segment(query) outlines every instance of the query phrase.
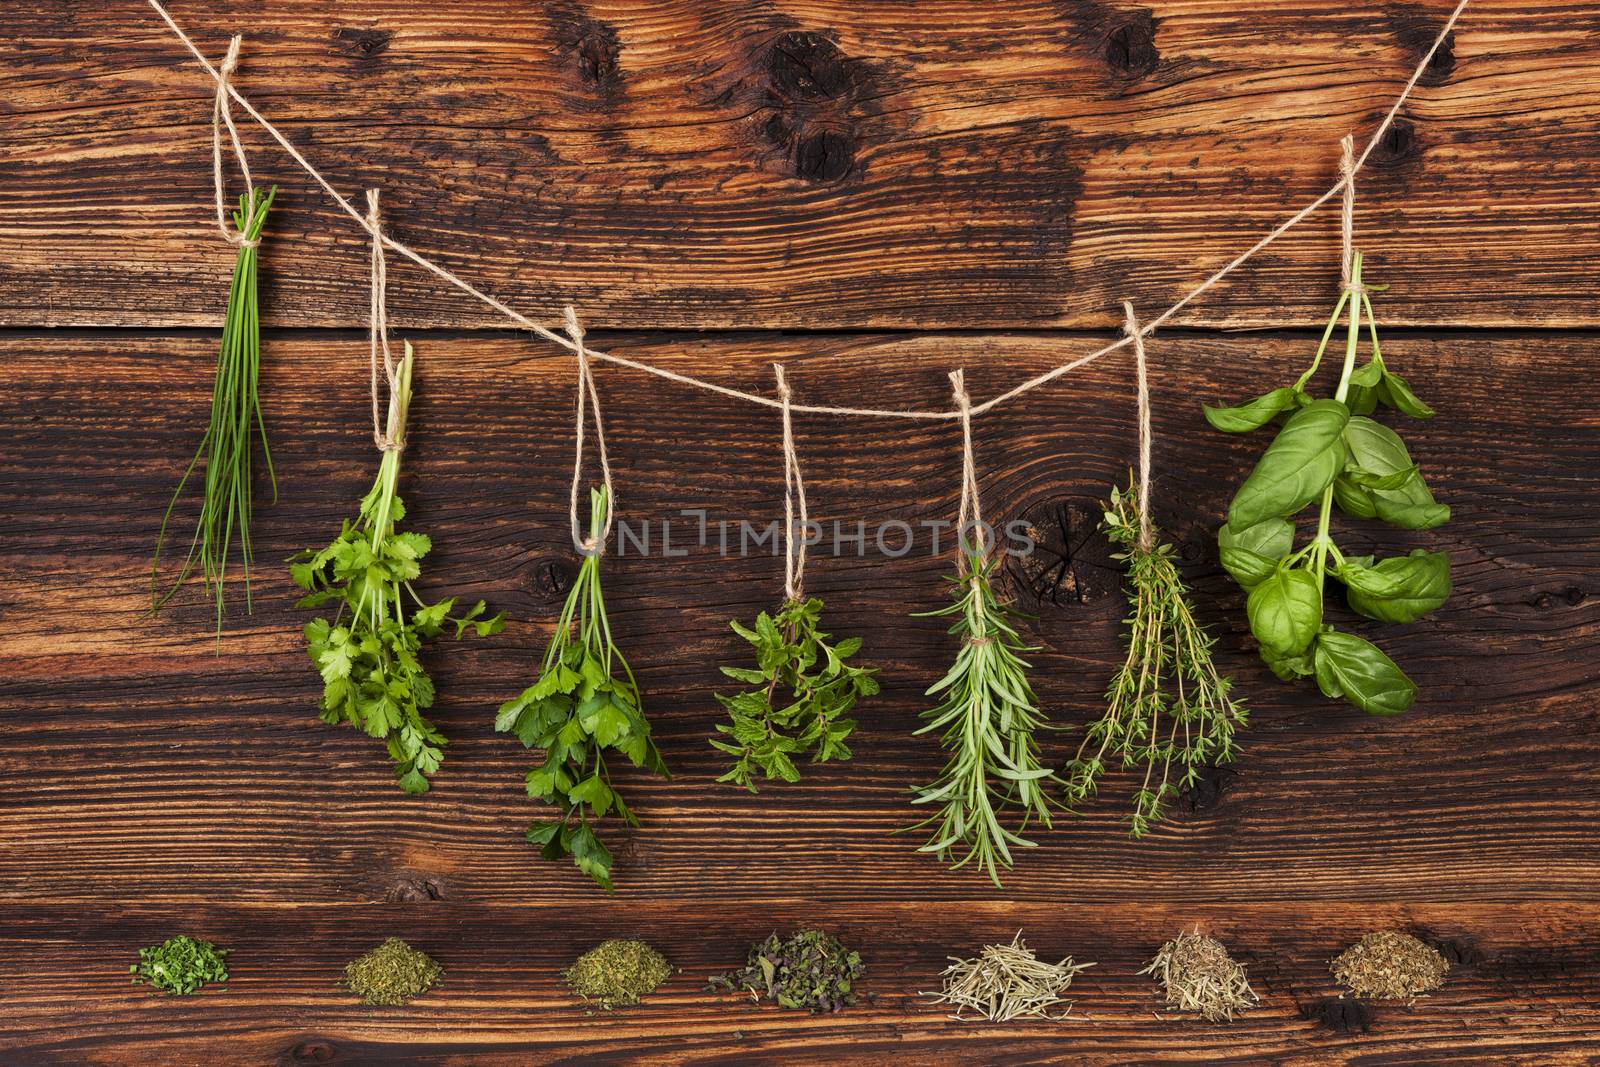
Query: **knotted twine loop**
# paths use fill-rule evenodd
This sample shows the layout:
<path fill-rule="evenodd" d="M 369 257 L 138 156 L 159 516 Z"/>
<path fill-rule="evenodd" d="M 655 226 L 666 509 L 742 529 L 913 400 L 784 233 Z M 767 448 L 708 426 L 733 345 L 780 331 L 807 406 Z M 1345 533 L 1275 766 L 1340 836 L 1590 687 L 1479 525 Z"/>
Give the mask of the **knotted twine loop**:
<path fill-rule="evenodd" d="M 396 367 L 391 352 L 386 307 L 386 267 L 379 202 L 379 190 L 367 190 L 368 220 L 373 236 L 371 252 L 369 332 L 373 434 L 375 445 L 382 452 L 402 452 L 406 445 L 404 429 L 400 429 L 393 438 L 385 429 L 380 414 L 380 351 L 384 379 L 392 404 L 399 387 Z"/>
<path fill-rule="evenodd" d="M 240 248 L 256 248 L 260 239 L 247 239 L 243 234 L 250 229 L 256 210 L 256 201 L 252 177 L 239 134 L 231 112 L 230 79 L 237 67 L 242 37 L 236 34 L 231 40 L 229 49 L 219 69 L 213 109 L 213 168 L 215 207 L 219 229 L 224 239 Z M 222 130 L 225 125 L 246 186 L 244 231 L 233 230 L 228 226 L 223 164 Z"/>
<path fill-rule="evenodd" d="M 1146 353 L 1144 342 L 1145 331 L 1140 327 L 1131 302 L 1124 301 L 1125 320 L 1124 329 L 1132 344 L 1135 356 L 1137 392 L 1138 456 L 1139 465 L 1138 476 L 1139 549 L 1148 553 L 1154 549 L 1154 535 L 1149 513 L 1151 475 L 1152 429 Z"/>
<path fill-rule="evenodd" d="M 803 582 L 807 533 L 809 529 L 809 519 L 804 486 L 793 436 L 791 410 L 791 391 L 787 383 L 783 366 L 775 362 L 773 366 L 781 405 L 785 478 L 785 594 L 787 602 L 800 602 L 803 597 Z M 797 504 L 800 536 L 796 537 L 796 510 Z"/>
<path fill-rule="evenodd" d="M 1341 239 L 1341 271 L 1342 287 L 1354 297 L 1370 292 L 1365 285 L 1355 282 L 1353 276 L 1354 240 L 1355 178 L 1357 166 L 1355 158 L 1353 136 L 1348 134 L 1342 140 L 1342 156 L 1340 168 L 1342 186 Z"/>
<path fill-rule="evenodd" d="M 954 399 L 961 424 L 963 445 L 962 464 L 962 483 L 957 530 L 960 572 L 965 576 L 969 575 L 965 538 L 969 526 L 973 532 L 973 545 L 975 554 L 980 562 L 987 560 L 992 547 L 988 542 L 975 470 L 975 463 L 971 425 L 972 407 L 970 398 L 964 386 L 964 370 L 959 369 L 948 374 L 953 384 Z"/>
<path fill-rule="evenodd" d="M 572 540 L 583 555 L 596 555 L 610 536 L 616 504 L 598 397 L 587 350 L 584 345 L 585 332 L 580 324 L 574 307 L 568 304 L 564 309 L 565 330 L 573 345 L 578 366 L 578 394 L 575 430 L 575 457 L 569 511 Z M 579 517 L 579 499 L 582 477 L 586 406 L 592 406 L 596 441 L 607 499 L 603 526 L 598 532 L 584 535 Z"/>

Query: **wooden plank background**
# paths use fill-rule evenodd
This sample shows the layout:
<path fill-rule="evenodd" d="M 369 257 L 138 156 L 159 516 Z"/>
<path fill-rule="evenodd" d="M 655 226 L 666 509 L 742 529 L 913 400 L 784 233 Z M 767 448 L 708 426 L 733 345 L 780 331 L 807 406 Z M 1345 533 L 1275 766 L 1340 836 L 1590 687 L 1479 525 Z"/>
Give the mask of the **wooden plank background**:
<path fill-rule="evenodd" d="M 619 894 L 609 899 L 525 846 L 524 750 L 492 730 L 493 707 L 528 682 L 573 565 L 565 528 L 573 364 L 406 267 L 393 268 L 394 314 L 422 361 L 404 492 L 435 545 L 425 585 L 508 610 L 504 636 L 442 647 L 431 657 L 451 747 L 431 795 L 401 796 L 374 741 L 320 724 L 282 557 L 330 538 L 372 476 L 364 375 L 365 245 L 285 158 L 249 129 L 257 172 L 283 186 L 265 254 L 266 406 L 283 499 L 260 512 L 258 610 L 234 616 L 218 655 L 198 592 L 144 619 L 149 547 L 204 413 L 229 258 L 209 220 L 207 81 L 142 3 L 59 0 L 0 12 L 0 714 L 0 972 L 8 992 L 0 1059 L 24 1064 L 337 1063 L 1593 1063 L 1600 1054 L 1600 859 L 1592 829 L 1600 791 L 1600 540 L 1594 496 L 1600 421 L 1585 398 L 1595 373 L 1600 20 L 1586 5 L 1474 4 L 1363 178 L 1359 222 L 1387 331 L 1386 355 L 1442 413 L 1406 435 L 1454 520 L 1424 535 L 1352 526 L 1349 543 L 1449 549 L 1458 590 L 1445 608 L 1411 627 L 1369 628 L 1424 687 L 1406 717 L 1377 720 L 1270 678 L 1250 649 L 1237 590 L 1217 566 L 1211 533 L 1257 444 L 1211 433 L 1197 409 L 1299 373 L 1336 283 L 1334 217 L 1318 215 L 1154 341 L 1157 507 L 1253 715 L 1241 758 L 1142 844 L 1122 835 L 1127 775 L 1024 856 L 1002 891 L 912 852 L 906 789 L 940 765 L 933 743 L 909 735 L 951 648 L 938 621 L 907 616 L 941 604 L 949 556 L 814 558 L 808 576 L 837 633 L 861 633 L 886 690 L 862 710 L 857 758 L 756 797 L 714 783 L 717 666 L 742 654 L 725 623 L 773 604 L 780 561 L 689 544 L 687 557 L 607 561 L 614 626 L 637 667 L 674 781 L 626 781 L 646 824 L 619 851 Z M 1338 136 L 1372 129 L 1445 15 L 1438 3 L 1334 11 L 1303 5 L 993 3 L 420 3 L 189 2 L 173 10 L 212 54 L 247 33 L 241 85 L 345 191 L 382 183 L 396 233 L 537 315 L 577 301 L 606 349 L 744 389 L 769 389 L 771 361 L 785 362 L 799 401 L 941 406 L 955 365 L 980 399 L 1105 342 L 1123 295 L 1156 310 L 1331 182 Z M 987 512 L 1034 521 L 1046 547 L 1006 579 L 1029 613 L 1053 760 L 1068 756 L 1116 661 L 1123 603 L 1091 510 L 1133 458 L 1130 366 L 1114 356 L 1019 401 L 975 428 Z M 624 518 L 770 518 L 781 503 L 776 415 L 606 365 L 598 370 Z M 814 515 L 828 524 L 953 518 L 959 474 L 954 426 L 805 418 L 796 424 Z M 768 1013 L 699 990 L 769 930 L 815 922 L 837 929 L 866 952 L 872 1003 L 824 1020 Z M 921 998 L 943 962 L 1019 930 L 1042 951 L 1098 961 L 1079 981 L 1078 1019 L 1061 1024 L 959 1025 Z M 1140 968 L 1164 939 L 1195 925 L 1225 938 L 1248 964 L 1264 1004 L 1227 1027 L 1169 1018 Z M 1446 988 L 1411 1007 L 1336 1000 L 1326 961 L 1369 928 L 1418 932 L 1455 962 Z M 681 973 L 639 1010 L 589 1018 L 563 994 L 557 972 L 597 939 L 638 934 L 658 942 Z M 403 1011 L 360 1009 L 336 985 L 342 963 L 389 934 L 406 936 L 446 965 L 441 989 Z M 182 929 L 235 946 L 229 990 L 176 1001 L 126 983 L 135 949 Z"/>

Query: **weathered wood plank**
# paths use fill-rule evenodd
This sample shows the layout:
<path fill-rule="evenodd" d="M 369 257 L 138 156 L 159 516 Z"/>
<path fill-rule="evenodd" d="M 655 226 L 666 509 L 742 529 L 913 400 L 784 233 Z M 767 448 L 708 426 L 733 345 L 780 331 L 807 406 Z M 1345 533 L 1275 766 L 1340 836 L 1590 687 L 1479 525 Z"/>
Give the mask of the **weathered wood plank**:
<path fill-rule="evenodd" d="M 1242 759 L 1212 796 L 1140 845 L 1122 836 L 1127 777 L 1115 778 L 1085 815 L 1045 834 L 998 894 L 976 876 L 950 875 L 891 832 L 912 820 L 906 788 L 937 771 L 936 747 L 911 735 L 926 687 L 951 655 L 940 621 L 906 616 L 941 604 L 949 555 L 815 557 L 808 573 L 838 632 L 864 635 L 867 659 L 884 666 L 885 695 L 863 709 L 858 757 L 756 798 L 713 782 L 716 667 L 739 653 L 725 622 L 771 604 L 781 585 L 775 558 L 721 558 L 678 517 L 683 559 L 623 557 L 607 563 L 613 624 L 639 673 L 675 781 L 625 781 L 646 823 L 621 849 L 621 899 L 631 902 L 795 895 L 817 900 L 1225 901 L 1591 901 L 1600 871 L 1591 831 L 1600 764 L 1596 711 L 1600 546 L 1591 517 L 1600 423 L 1590 411 L 1552 420 L 1547 402 L 1590 373 L 1591 342 L 1550 336 L 1426 337 L 1395 333 L 1385 352 L 1443 414 L 1408 431 L 1414 453 L 1456 519 L 1427 536 L 1353 530 L 1349 544 L 1430 544 L 1453 552 L 1457 593 L 1444 610 L 1412 627 L 1369 629 L 1425 687 L 1415 710 L 1378 721 L 1271 679 L 1248 649 L 1238 592 L 1218 570 L 1209 532 L 1259 444 L 1209 432 L 1196 402 L 1233 398 L 1295 373 L 1312 345 L 1308 338 L 1162 336 L 1154 346 L 1159 519 L 1176 537 L 1223 656 L 1255 708 Z M 88 905 L 133 893 L 149 901 L 372 901 L 435 893 L 466 902 L 594 901 L 580 875 L 539 861 L 519 837 L 536 810 L 520 793 L 524 751 L 491 731 L 493 707 L 528 683 L 573 557 L 566 531 L 573 363 L 547 346 L 503 338 L 420 338 L 419 394 L 404 486 L 418 526 L 436 537 L 427 588 L 487 599 L 513 619 L 505 636 L 443 648 L 434 657 L 451 748 L 432 795 L 402 797 L 374 741 L 315 721 L 317 677 L 298 649 L 300 613 L 278 559 L 333 536 L 372 472 L 362 339 L 270 338 L 265 392 L 283 499 L 259 512 L 257 614 L 235 618 L 217 655 L 199 593 L 184 595 L 158 620 L 142 619 L 149 547 L 210 395 L 210 336 L 10 337 L 0 345 L 0 586 L 0 703 L 6 708 L 5 801 L 0 807 L 0 890 L 10 901 Z M 976 426 L 988 515 L 1033 518 L 1052 544 L 1071 543 L 1070 567 L 1022 569 L 1011 576 L 1036 620 L 1038 690 L 1056 721 L 1076 731 L 1094 712 L 1117 657 L 1122 598 L 1082 515 L 1133 458 L 1127 362 L 1111 358 Z M 799 400 L 850 395 L 923 407 L 944 402 L 944 369 L 966 359 L 975 396 L 987 396 L 1099 339 L 1026 336 L 598 336 L 595 343 L 747 388 L 767 388 L 770 361 L 785 360 Z M 774 516 L 781 486 L 776 413 L 694 393 L 630 370 L 599 368 L 622 519 L 661 521 L 691 507 L 732 518 Z M 955 426 L 805 418 L 797 426 L 814 516 L 828 523 L 953 517 L 958 470 Z M 1047 741 L 1052 760 L 1069 754 L 1072 734 Z"/>
<path fill-rule="evenodd" d="M 1332 183 L 1340 136 L 1372 130 L 1437 31 L 1450 5 L 1436 2 L 1335 10 L 1294 0 L 1240 7 L 1190 0 L 1140 7 L 1054 0 L 883 2 L 518 3 L 478 0 L 441 4 L 275 0 L 250 7 L 179 0 L 173 10 L 214 57 L 234 31 L 248 35 L 239 83 L 347 194 L 380 183 L 395 234 L 545 320 L 573 300 L 600 326 L 1111 326 L 1122 298 L 1159 309 Z M 0 325 L 196 325 L 219 311 L 228 259 L 210 218 L 209 82 L 141 0 L 61 0 L 11 6 L 0 51 L 8 82 L 0 107 Z M 1600 251 L 1593 215 L 1600 106 L 1600 23 L 1591 4 L 1477 0 L 1364 173 L 1358 223 L 1374 279 L 1392 284 L 1390 321 L 1424 324 L 1596 324 L 1591 267 Z M 245 131 L 258 176 L 283 186 L 265 258 L 276 324 L 350 326 L 366 314 L 362 236 L 257 129 Z M 1193 308 L 1189 323 L 1303 325 L 1318 321 L 1334 278 L 1336 227 L 1331 213 L 1313 220 Z M 405 325 L 498 326 L 495 315 L 411 268 L 396 268 L 391 288 L 395 318 Z"/>
<path fill-rule="evenodd" d="M 705 1064 L 718 1063 L 1099 1064 L 1159 1062 L 1313 1065 L 1348 1063 L 1579 1065 L 1600 1053 L 1600 956 L 1595 947 L 1596 908 L 1579 904 L 1379 905 L 1326 902 L 1309 911 L 1300 905 L 936 905 L 882 902 L 848 909 L 788 897 L 756 904 L 739 898 L 693 913 L 665 900 L 602 910 L 532 905 L 488 909 L 440 900 L 393 907 L 220 906 L 182 909 L 123 903 L 96 912 L 36 907 L 10 909 L 0 941 L 0 972 L 11 990 L 0 1034 L 11 1055 L 31 1064 L 111 1065 L 241 1063 Z M 830 1017 L 781 1012 L 701 990 L 706 976 L 739 965 L 746 945 L 769 932 L 820 922 L 862 949 L 869 968 L 862 989 L 872 1000 Z M 1012 936 L 1020 927 L 1040 955 L 1096 962 L 1074 982 L 1074 1019 L 997 1025 L 953 1021 L 916 991 L 937 988 L 944 957 Z M 1167 1014 L 1151 979 L 1136 974 L 1166 938 L 1197 926 L 1223 939 L 1246 967 L 1262 1004 L 1225 1026 Z M 1339 1000 L 1327 962 L 1364 931 L 1390 927 L 1410 930 L 1441 947 L 1453 964 L 1444 988 L 1412 1005 Z M 559 981 L 560 970 L 601 938 L 646 933 L 680 972 L 635 1009 L 588 1016 Z M 432 953 L 446 969 L 442 984 L 404 1009 L 364 1009 L 339 987 L 343 963 L 395 933 Z M 164 939 L 178 929 L 231 945 L 229 987 L 186 998 L 162 998 L 127 982 L 126 964 L 139 946 Z"/>

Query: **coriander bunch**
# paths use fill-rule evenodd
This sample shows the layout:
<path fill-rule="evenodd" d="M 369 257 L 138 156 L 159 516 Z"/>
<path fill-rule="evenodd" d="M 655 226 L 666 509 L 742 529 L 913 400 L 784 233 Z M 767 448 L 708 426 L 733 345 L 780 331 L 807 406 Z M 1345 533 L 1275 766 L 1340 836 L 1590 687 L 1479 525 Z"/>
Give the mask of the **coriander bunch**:
<path fill-rule="evenodd" d="M 160 527 L 151 567 L 151 612 L 157 612 L 198 568 L 207 594 L 213 599 L 219 639 L 225 608 L 224 588 L 228 559 L 237 533 L 247 608 L 251 609 L 250 567 L 253 560 L 251 525 L 253 508 L 254 440 L 258 438 L 275 502 L 277 488 L 258 397 L 261 352 L 258 283 L 258 244 L 277 187 L 242 195 L 233 219 L 242 238 L 231 281 L 215 374 L 209 424 L 173 493 Z M 204 468 L 201 510 L 182 565 L 164 592 L 160 589 L 160 562 L 167 529 L 182 493 L 197 469 Z"/>
<path fill-rule="evenodd" d="M 384 450 L 376 482 L 362 500 L 356 522 L 345 521 L 338 537 L 320 552 L 306 551 L 290 560 L 292 581 L 307 593 L 296 606 L 312 609 L 334 601 L 339 607 L 333 619 L 318 617 L 304 627 L 308 653 L 324 680 L 320 717 L 329 724 L 347 723 L 385 742 L 402 789 L 409 793 L 426 793 L 431 775 L 438 769 L 446 739 L 424 712 L 435 702 L 435 688 L 418 657 L 425 641 L 438 635 L 449 621 L 459 639 L 470 624 L 483 637 L 503 629 L 503 614 L 486 619 L 483 600 L 459 617 L 450 615 L 457 601 L 452 597 L 428 605 L 413 588 L 432 542 L 426 535 L 395 528 L 407 513 L 397 490 L 402 451 Z M 412 392 L 413 350 L 407 343 L 388 410 L 388 439 L 403 440 Z"/>
<path fill-rule="evenodd" d="M 953 578 L 953 604 L 927 615 L 955 617 L 949 632 L 962 640 L 960 650 L 950 671 L 926 692 L 942 696 L 938 704 L 921 715 L 927 721 L 915 734 L 937 733 L 950 758 L 936 781 L 916 788 L 913 804 L 936 806 L 939 811 L 909 829 L 934 826 L 932 836 L 919 850 L 953 862 L 952 870 L 972 863 L 999 886 L 999 867 L 1013 867 L 1012 848 L 1034 845 L 1019 834 L 1031 817 L 1050 827 L 1051 803 L 1043 786 L 1053 773 L 1041 764 L 1034 733 L 1046 724 L 1027 676 L 1028 664 L 1018 653 L 1029 651 L 1012 624 L 1013 610 L 992 591 L 991 577 L 997 561 L 967 550 L 966 573 Z M 1022 813 L 1017 831 L 1004 824 L 1012 808 Z"/>
<path fill-rule="evenodd" d="M 599 551 L 586 554 L 545 654 L 537 681 L 520 695 L 501 706 L 495 724 L 497 732 L 514 732 L 526 747 L 542 749 L 545 757 L 525 776 L 528 795 L 558 808 L 557 819 L 533 823 L 526 836 L 549 860 L 571 855 L 575 865 L 602 887 L 611 891 L 612 852 L 597 838 L 591 824 L 614 810 L 628 825 L 638 826 L 637 818 L 613 788 L 606 752 L 620 753 L 634 765 L 671 778 L 652 738 L 632 670 L 613 640 L 602 594 Z M 591 491 L 590 535 L 595 535 L 606 525 L 609 497 L 604 488 Z"/>
<path fill-rule="evenodd" d="M 1353 255 L 1351 285 L 1342 293 L 1308 369 L 1294 382 L 1232 408 L 1205 408 L 1206 419 L 1218 430 L 1243 434 L 1280 419 L 1282 426 L 1230 503 L 1227 521 L 1217 534 L 1222 564 L 1247 592 L 1247 615 L 1264 661 L 1283 680 L 1312 676 L 1326 697 L 1342 698 L 1369 714 L 1390 715 L 1406 711 L 1417 697 L 1417 685 L 1376 645 L 1324 622 L 1324 586 L 1329 576 L 1343 583 L 1351 610 L 1382 623 L 1410 623 L 1442 605 L 1452 591 L 1448 554 L 1421 550 L 1382 559 L 1344 554 L 1333 538 L 1331 521 L 1335 508 L 1354 519 L 1374 519 L 1406 530 L 1430 529 L 1447 521 L 1451 509 L 1437 503 L 1398 433 L 1371 417 L 1381 405 L 1408 416 L 1426 418 L 1435 414 L 1384 361 L 1379 347 L 1370 296 L 1361 281 L 1362 256 Z M 1312 399 L 1307 390 L 1346 307 L 1349 313 L 1344 358 L 1333 397 Z M 1297 551 L 1294 517 L 1309 506 L 1315 506 L 1316 533 Z M 1371 345 L 1369 361 L 1357 368 L 1363 310 Z"/>
<path fill-rule="evenodd" d="M 860 697 L 877 694 L 876 668 L 852 667 L 845 662 L 861 648 L 860 638 L 848 638 L 830 645 L 831 635 L 819 630 L 823 602 L 814 598 L 787 601 L 774 617 L 763 610 L 758 616 L 753 630 L 733 621 L 730 627 L 756 649 L 756 668 L 721 667 L 722 674 L 753 687 L 732 697 L 716 694 L 716 698 L 728 711 L 732 722 L 716 726 L 728 740 L 711 739 L 711 746 L 736 758 L 731 768 L 717 781 L 737 783 L 756 794 L 755 774 L 794 783 L 801 778 L 792 757 L 809 753 L 813 762 L 851 758 L 846 742 L 857 724 L 847 716 Z"/>
<path fill-rule="evenodd" d="M 1127 657 L 1107 688 L 1107 712 L 1089 728 L 1075 758 L 1066 767 L 1068 806 L 1077 806 L 1093 794 L 1108 763 L 1115 760 L 1124 768 L 1144 766 L 1144 778 L 1133 799 L 1129 833 L 1137 839 L 1162 817 L 1166 804 L 1182 789 L 1195 785 L 1204 766 L 1233 759 L 1235 731 L 1247 723 L 1245 706 L 1231 697 L 1231 680 L 1219 674 L 1210 658 L 1214 641 L 1195 619 L 1186 588 L 1175 566 L 1172 545 L 1161 542 L 1153 526 L 1148 543 L 1142 542 L 1137 484 L 1131 483 L 1126 492 L 1113 488 L 1103 520 L 1109 539 L 1123 549 L 1113 557 L 1126 563 L 1131 613 L 1127 620 Z"/>

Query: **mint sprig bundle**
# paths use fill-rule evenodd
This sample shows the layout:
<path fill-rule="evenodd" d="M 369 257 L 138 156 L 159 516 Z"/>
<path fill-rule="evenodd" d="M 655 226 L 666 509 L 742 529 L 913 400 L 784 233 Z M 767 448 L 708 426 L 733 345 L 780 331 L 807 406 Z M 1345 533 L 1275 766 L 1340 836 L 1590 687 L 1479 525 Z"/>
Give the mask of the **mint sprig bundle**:
<path fill-rule="evenodd" d="M 711 739 L 711 746 L 735 758 L 732 767 L 716 781 L 736 783 L 757 794 L 757 772 L 768 778 L 796 782 L 801 778 L 793 757 L 809 754 L 812 762 L 851 758 L 847 740 L 857 724 L 847 716 L 860 697 L 877 694 L 876 668 L 854 667 L 845 662 L 860 650 L 861 639 L 851 637 L 830 646 L 831 635 L 819 630 L 823 601 L 814 597 L 786 602 L 774 616 L 762 611 L 753 630 L 733 621 L 730 627 L 756 649 L 756 668 L 721 667 L 722 674 L 753 687 L 733 696 L 715 695 L 732 719 L 716 729 L 729 740 Z"/>
<path fill-rule="evenodd" d="M 501 706 L 494 725 L 497 731 L 514 733 L 525 747 L 544 750 L 542 762 L 528 770 L 525 783 L 529 796 L 558 808 L 558 818 L 534 823 L 527 832 L 528 842 L 539 846 L 545 859 L 571 856 L 576 866 L 603 888 L 612 890 L 613 854 L 594 832 L 592 823 L 613 812 L 626 823 L 637 827 L 638 819 L 613 787 L 606 752 L 618 753 L 634 765 L 671 777 L 652 739 L 633 672 L 612 638 L 602 593 L 598 548 L 585 555 L 543 659 L 539 678 L 520 695 Z M 609 503 L 606 489 L 591 490 L 590 541 L 607 525 Z"/>
<path fill-rule="evenodd" d="M 1380 406 L 1423 419 L 1435 414 L 1381 358 L 1371 301 L 1361 282 L 1361 255 L 1355 252 L 1350 283 L 1341 296 L 1310 366 L 1292 386 L 1279 388 L 1234 408 L 1206 408 L 1207 421 L 1224 432 L 1245 433 L 1281 418 L 1282 428 L 1233 498 L 1218 540 L 1223 567 L 1248 591 L 1247 613 L 1263 659 L 1282 680 L 1313 676 L 1323 693 L 1373 714 L 1396 715 L 1411 707 L 1418 687 L 1383 651 L 1364 639 L 1336 629 L 1324 620 L 1324 584 L 1330 575 L 1345 585 L 1347 603 L 1356 613 L 1382 622 L 1409 623 L 1442 605 L 1451 591 L 1449 555 L 1422 550 L 1382 559 L 1342 553 L 1330 531 L 1334 508 L 1356 519 L 1374 519 L 1413 531 L 1434 528 L 1449 519 L 1449 507 L 1437 503 L 1398 433 L 1371 417 Z M 1314 399 L 1305 390 L 1347 305 L 1349 318 L 1344 362 L 1333 398 Z M 1318 506 L 1316 534 L 1297 550 L 1294 516 L 1313 503 Z M 1372 347 L 1369 362 L 1356 367 L 1363 310 Z"/>
<path fill-rule="evenodd" d="M 431 549 L 431 540 L 424 534 L 396 529 L 407 513 L 397 490 L 402 450 L 397 447 L 384 450 L 377 479 L 362 501 L 356 522 L 346 520 L 338 537 L 320 552 L 305 551 L 291 560 L 291 578 L 306 594 L 296 606 L 310 609 L 337 602 L 338 610 L 332 619 L 318 617 L 304 627 L 308 653 L 324 680 L 320 718 L 332 725 L 346 723 L 384 741 L 402 789 L 411 794 L 425 793 L 441 762 L 446 738 L 424 713 L 435 702 L 435 686 L 418 658 L 424 644 L 453 622 L 458 640 L 470 625 L 481 637 L 503 630 L 504 614 L 488 618 L 481 599 L 462 616 L 453 616 L 455 597 L 427 604 L 411 584 L 421 577 L 421 561 Z M 390 440 L 403 442 L 412 389 L 413 351 L 408 343 L 390 400 L 388 431 Z"/>

